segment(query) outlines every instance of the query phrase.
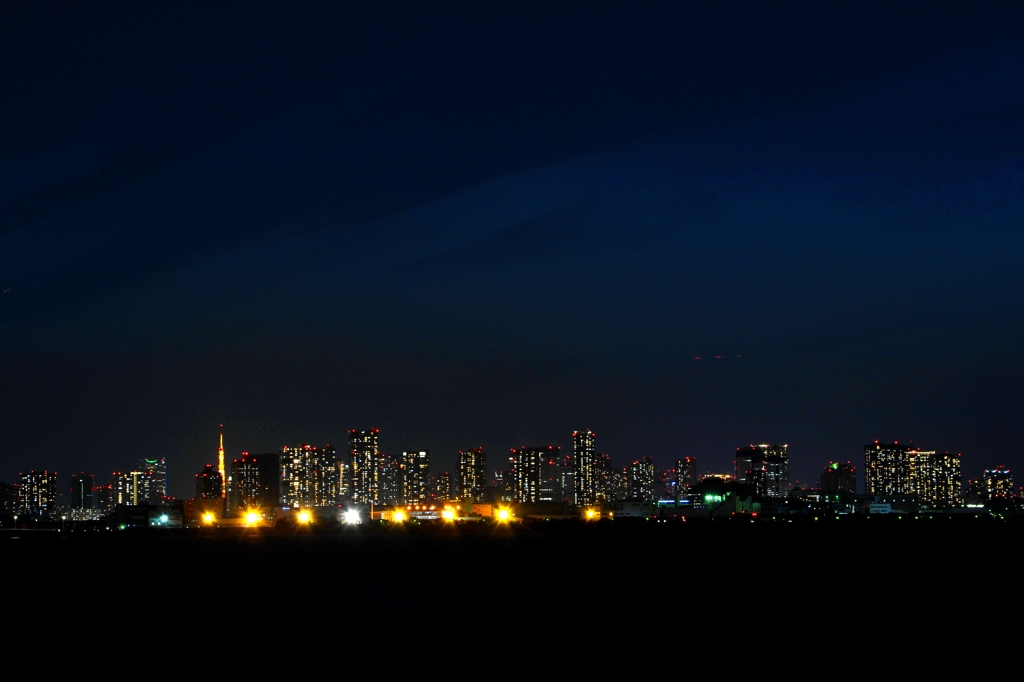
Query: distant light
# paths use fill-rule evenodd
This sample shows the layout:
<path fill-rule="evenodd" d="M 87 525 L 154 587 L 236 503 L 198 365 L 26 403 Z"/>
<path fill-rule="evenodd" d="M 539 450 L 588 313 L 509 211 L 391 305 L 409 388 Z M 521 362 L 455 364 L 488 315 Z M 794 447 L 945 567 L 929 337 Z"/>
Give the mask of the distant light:
<path fill-rule="evenodd" d="M 392 520 L 395 522 L 403 522 L 407 519 L 405 512 L 396 510 L 392 516 Z"/>
<path fill-rule="evenodd" d="M 441 514 L 442 518 L 446 521 L 453 521 L 455 518 L 455 512 L 453 508 L 449 507 L 445 507 Z"/>
<path fill-rule="evenodd" d="M 509 520 L 511 515 L 509 510 L 506 508 L 499 508 L 497 515 L 497 519 L 500 521 L 505 522 Z"/>
<path fill-rule="evenodd" d="M 312 519 L 312 514 L 307 510 L 301 510 L 298 515 L 298 522 L 302 524 L 309 524 Z"/>
<path fill-rule="evenodd" d="M 211 513 L 205 513 L 202 517 L 202 521 L 206 524 L 212 524 L 215 519 L 214 515 Z"/>
<path fill-rule="evenodd" d="M 161 524 L 167 524 L 169 520 L 169 519 L 168 515 L 164 514 L 162 515 L 161 515 L 159 519 Z"/>
<path fill-rule="evenodd" d="M 345 523 L 350 524 L 361 524 L 361 519 L 359 511 L 354 509 L 350 509 L 344 513 L 344 519 Z"/>
<path fill-rule="evenodd" d="M 259 514 L 254 511 L 251 511 L 246 514 L 245 519 L 248 526 L 255 526 L 259 524 L 260 518 Z"/>

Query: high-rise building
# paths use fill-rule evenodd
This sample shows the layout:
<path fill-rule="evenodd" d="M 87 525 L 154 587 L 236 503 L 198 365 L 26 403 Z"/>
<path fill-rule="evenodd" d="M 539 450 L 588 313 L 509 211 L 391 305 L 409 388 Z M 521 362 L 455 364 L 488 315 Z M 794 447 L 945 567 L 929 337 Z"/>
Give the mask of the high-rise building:
<path fill-rule="evenodd" d="M 1009 469 L 1001 465 L 992 470 L 985 470 L 981 478 L 986 502 L 998 501 L 1007 499 L 1013 496 L 1013 482 L 1012 475 Z"/>
<path fill-rule="evenodd" d="M 916 495 L 921 503 L 931 506 L 944 507 L 962 504 L 960 462 L 959 455 L 922 450 L 908 445 L 884 444 L 877 442 L 865 446 L 865 494 L 876 496 L 899 495 Z"/>
<path fill-rule="evenodd" d="M 429 452 L 425 450 L 402 452 L 402 499 L 405 504 L 420 504 L 429 501 L 431 497 L 430 482 L 430 465 Z"/>
<path fill-rule="evenodd" d="M 931 502 L 935 507 L 948 507 L 963 505 L 961 469 L 960 454 L 945 452 L 934 455 L 934 463 L 932 469 L 933 482 L 932 487 L 933 494 Z"/>
<path fill-rule="evenodd" d="M 95 508 L 93 489 L 95 486 L 95 476 L 92 474 L 85 474 L 85 472 L 71 475 L 71 508 L 75 510 L 90 510 Z"/>
<path fill-rule="evenodd" d="M 403 455 L 391 455 L 384 453 L 378 453 L 377 460 L 377 471 L 378 491 L 377 502 L 387 505 L 404 504 L 403 494 L 405 482 L 406 467 Z"/>
<path fill-rule="evenodd" d="M 887 444 L 876 442 L 865 446 L 865 493 L 870 496 L 887 496 L 899 494 L 904 494 L 904 487 L 907 453 L 908 447 L 897 443 Z"/>
<path fill-rule="evenodd" d="M 93 492 L 95 508 L 101 513 L 106 514 L 115 511 L 117 504 L 116 484 L 107 484 L 94 487 Z"/>
<path fill-rule="evenodd" d="M 513 494 L 515 501 L 527 503 L 534 503 L 542 501 L 542 481 L 547 473 L 551 473 L 552 469 L 548 462 L 561 462 L 560 447 L 556 446 L 545 446 L 541 447 L 522 447 L 518 449 L 512 449 L 510 459 L 510 474 L 513 486 Z M 550 489 L 544 494 L 548 496 L 553 494 Z"/>
<path fill-rule="evenodd" d="M 19 509 L 18 502 L 18 493 L 19 485 L 0 482 L 0 513 L 11 514 L 17 513 Z"/>
<path fill-rule="evenodd" d="M 575 505 L 587 505 L 594 504 L 597 500 L 597 495 L 595 475 L 595 465 L 596 453 L 595 440 L 596 434 L 589 429 L 573 432 L 573 442 L 572 467 Z"/>
<path fill-rule="evenodd" d="M 683 496 L 689 493 L 693 486 L 699 482 L 699 477 L 697 473 L 697 462 L 696 457 L 687 456 L 676 460 L 676 480 L 679 490 L 679 494 Z"/>
<path fill-rule="evenodd" d="M 449 472 L 443 472 L 431 477 L 431 500 L 436 503 L 443 503 L 451 499 L 452 481 Z"/>
<path fill-rule="evenodd" d="M 151 494 L 150 504 L 160 504 L 168 498 L 168 479 L 166 458 L 160 458 L 152 459 L 142 458 L 140 461 L 140 469 L 151 472 L 152 477 Z"/>
<path fill-rule="evenodd" d="M 566 488 L 566 466 L 557 448 L 553 452 L 549 451 L 548 456 L 540 458 L 540 475 L 539 502 L 571 502 L 573 498 L 573 487 Z"/>
<path fill-rule="evenodd" d="M 609 502 L 617 500 L 616 493 L 616 482 L 618 478 L 618 472 L 612 467 L 610 455 L 606 453 L 600 453 L 595 455 L 593 470 L 595 497 L 595 503 Z"/>
<path fill-rule="evenodd" d="M 19 498 L 18 508 L 22 513 L 40 517 L 47 517 L 55 511 L 57 502 L 57 488 L 56 484 L 57 472 L 32 470 L 28 473 L 20 473 Z"/>
<path fill-rule="evenodd" d="M 286 506 L 310 506 L 301 504 L 301 500 L 290 497 L 285 502 L 285 490 L 284 461 L 287 456 L 283 453 L 251 454 L 243 451 L 240 458 L 232 461 L 231 468 L 231 479 L 232 483 L 228 500 L 229 509 L 233 513 L 239 510 L 263 508 L 268 510 L 279 504 Z M 301 494 L 308 495 L 308 489 L 304 488 Z"/>
<path fill-rule="evenodd" d="M 484 493 L 484 489 L 487 485 L 487 460 L 483 447 L 458 451 L 458 481 L 457 490 L 459 500 L 482 501 Z"/>
<path fill-rule="evenodd" d="M 653 460 L 650 456 L 646 456 L 632 462 L 627 466 L 626 473 L 628 489 L 628 499 L 635 501 L 653 502 L 655 498 L 655 474 Z"/>
<path fill-rule="evenodd" d="M 313 482 L 313 506 L 335 506 L 342 499 L 341 482 L 341 470 L 338 465 L 337 451 L 331 444 L 325 444 L 319 451 L 314 461 L 312 474 Z"/>
<path fill-rule="evenodd" d="M 196 474 L 195 499 L 209 499 L 222 498 L 223 494 L 223 482 L 220 474 L 215 468 L 213 464 L 206 464 L 203 470 Z"/>
<path fill-rule="evenodd" d="M 135 506 L 148 505 L 152 496 L 153 478 L 151 471 L 132 471 L 125 473 L 115 471 L 112 475 L 114 482 L 115 504 L 121 506 Z"/>
<path fill-rule="evenodd" d="M 280 453 L 281 483 L 281 505 L 289 507 L 307 507 L 330 506 L 337 504 L 340 496 L 339 473 L 336 450 L 328 444 L 322 448 L 303 444 L 293 447 L 285 446 Z"/>
<path fill-rule="evenodd" d="M 830 462 L 824 469 L 821 475 L 821 484 L 822 492 L 826 494 L 833 493 L 855 493 L 857 485 L 856 469 L 849 463 Z"/>
<path fill-rule="evenodd" d="M 737 482 L 753 485 L 757 495 L 774 498 L 786 498 L 789 493 L 788 466 L 788 444 L 761 444 L 738 448 L 736 452 L 735 469 Z"/>
<path fill-rule="evenodd" d="M 356 503 L 363 504 L 372 502 L 379 503 L 379 473 L 380 469 L 379 454 L 379 429 L 369 429 L 367 430 L 349 430 L 349 439 L 350 494 L 351 500 Z"/>

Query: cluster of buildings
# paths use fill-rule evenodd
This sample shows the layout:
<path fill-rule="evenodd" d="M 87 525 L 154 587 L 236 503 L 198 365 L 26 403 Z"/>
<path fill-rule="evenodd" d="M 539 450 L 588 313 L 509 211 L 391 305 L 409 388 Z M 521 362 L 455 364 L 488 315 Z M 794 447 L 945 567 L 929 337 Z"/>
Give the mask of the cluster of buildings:
<path fill-rule="evenodd" d="M 389 509 L 439 510 L 442 505 L 461 504 L 465 515 L 488 506 L 513 505 L 525 515 L 572 517 L 583 513 L 620 516 L 662 514 L 709 516 L 766 510 L 781 514 L 809 508 L 877 513 L 915 509 L 950 509 L 1014 498 L 1012 475 L 1004 466 L 992 469 L 962 485 L 960 455 L 923 450 L 910 445 L 872 443 L 864 447 L 864 492 L 859 495 L 857 470 L 851 463 L 829 462 L 823 469 L 818 489 L 790 486 L 787 444 L 759 444 L 736 448 L 733 472 L 698 475 L 696 457 L 677 458 L 672 469 L 656 470 L 652 457 L 641 457 L 621 467 L 613 467 L 610 455 L 596 449 L 596 435 L 591 429 L 573 432 L 571 454 L 554 445 L 514 448 L 493 472 L 482 446 L 459 451 L 457 472 L 432 472 L 429 450 L 407 450 L 395 455 L 381 452 L 379 429 L 349 430 L 347 448 L 340 452 L 330 444 L 320 447 L 303 444 L 264 454 L 244 453 L 228 462 L 221 437 L 217 460 L 196 473 L 194 498 L 178 502 L 168 495 L 167 464 L 165 459 L 142 459 L 134 471 L 113 473 L 110 484 L 96 485 L 93 474 L 72 475 L 70 504 L 58 504 L 56 472 L 38 471 L 23 473 L 18 484 L 0 484 L 0 512 L 32 518 L 95 520 L 132 509 L 139 510 L 134 518 L 155 525 L 242 518 L 258 509 L 262 519 L 282 518 L 294 510 L 366 509 L 385 518 Z"/>

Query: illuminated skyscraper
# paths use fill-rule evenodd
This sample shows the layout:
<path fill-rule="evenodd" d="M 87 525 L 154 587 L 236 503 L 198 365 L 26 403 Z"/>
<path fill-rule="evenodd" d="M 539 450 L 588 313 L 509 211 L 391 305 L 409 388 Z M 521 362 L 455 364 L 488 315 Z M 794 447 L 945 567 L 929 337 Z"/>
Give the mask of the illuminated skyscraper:
<path fill-rule="evenodd" d="M 560 461 L 560 448 L 556 446 L 524 447 L 517 449 L 512 449 L 510 459 L 510 473 L 513 483 L 513 493 L 515 501 L 527 503 L 534 503 L 542 501 L 542 481 L 551 470 L 547 463 Z M 554 494 L 549 490 L 544 494 L 549 497 Z"/>
<path fill-rule="evenodd" d="M 350 495 L 353 502 L 363 504 L 372 502 L 379 503 L 379 429 L 370 429 L 368 430 L 349 430 Z"/>
<path fill-rule="evenodd" d="M 161 504 L 168 495 L 168 480 L 166 458 L 160 458 L 152 459 L 142 458 L 139 463 L 140 470 L 151 472 L 152 478 L 150 504 Z"/>
<path fill-rule="evenodd" d="M 904 486 L 907 452 L 908 448 L 897 443 L 885 444 L 876 442 L 865 446 L 865 493 L 870 496 L 886 496 L 904 493 Z"/>
<path fill-rule="evenodd" d="M 856 471 L 854 467 L 848 463 L 844 463 L 830 462 L 824 469 L 821 475 L 821 485 L 823 493 L 855 493 L 857 485 Z"/>
<path fill-rule="evenodd" d="M 592 430 L 573 431 L 573 443 L 572 466 L 575 505 L 587 505 L 594 504 L 597 500 L 597 494 L 594 468 L 596 455 L 595 440 L 596 435 Z"/>
<path fill-rule="evenodd" d="M 287 485 L 283 473 L 286 454 L 272 453 L 257 455 L 243 452 L 240 458 L 232 461 L 231 468 L 231 476 L 232 484 L 228 500 L 229 509 L 232 513 L 251 508 L 271 509 L 280 503 L 284 506 L 301 506 L 293 498 L 289 498 L 289 503 L 284 502 L 285 494 L 283 488 Z M 302 488 L 302 494 L 308 494 L 308 488 Z M 301 458 L 301 446 L 293 450 L 299 450 Z"/>
<path fill-rule="evenodd" d="M 736 482 L 754 485 L 757 495 L 774 498 L 786 498 L 789 493 L 788 468 L 788 444 L 759 444 L 737 449 L 735 464 Z"/>
<path fill-rule="evenodd" d="M 460 450 L 458 454 L 458 479 L 457 492 L 459 500 L 468 500 L 479 501 L 483 499 L 484 489 L 487 485 L 487 462 L 486 455 L 482 446 L 474 449 Z"/>
<path fill-rule="evenodd" d="M 431 500 L 436 503 L 443 503 L 451 499 L 452 483 L 449 472 L 443 472 L 431 477 Z"/>
<path fill-rule="evenodd" d="M 71 508 L 74 510 L 90 510 L 95 509 L 93 489 L 95 486 L 95 476 L 92 474 L 87 474 L 83 473 L 71 475 Z"/>
<path fill-rule="evenodd" d="M 125 506 L 134 506 L 149 505 L 152 494 L 153 480 L 152 472 L 148 471 L 132 471 L 127 473 L 113 472 L 115 496 L 115 504 Z"/>
<path fill-rule="evenodd" d="M 916 495 L 921 503 L 931 506 L 946 507 L 963 503 L 960 488 L 961 479 L 959 455 L 922 450 L 906 445 L 876 443 L 865 446 L 865 492 L 869 495 L 881 496 L 892 495 Z"/>
<path fill-rule="evenodd" d="M 338 503 L 340 493 L 339 478 L 336 450 L 328 444 L 321 449 L 305 444 L 292 447 L 285 446 L 280 453 L 281 487 L 280 504 L 289 507 L 303 507 L 332 506 Z"/>
<path fill-rule="evenodd" d="M 539 502 L 571 502 L 573 498 L 573 488 L 566 488 L 566 464 L 560 455 L 559 448 L 554 448 L 553 452 L 549 451 L 548 455 L 540 459 L 540 475 Z"/>
<path fill-rule="evenodd" d="M 56 483 L 57 473 L 44 470 L 20 474 L 19 496 L 18 505 L 22 513 L 45 518 L 55 511 L 57 500 L 57 488 Z"/>
<path fill-rule="evenodd" d="M 676 479 L 680 495 L 685 496 L 694 485 L 699 482 L 697 471 L 696 457 L 687 456 L 676 460 Z"/>
<path fill-rule="evenodd" d="M 652 502 L 655 498 L 655 473 L 653 460 L 650 456 L 645 456 L 631 463 L 627 467 L 628 499 L 635 501 Z"/>
<path fill-rule="evenodd" d="M 401 504 L 405 501 L 403 497 L 406 464 L 403 455 L 391 455 L 384 453 L 378 453 L 377 460 L 377 471 L 378 493 L 376 502 L 387 505 Z"/>
<path fill-rule="evenodd" d="M 993 469 L 984 471 L 981 482 L 982 483 L 986 502 L 1004 500 L 1013 496 L 1013 482 L 1012 475 L 1009 469 L 1001 465 Z"/>
<path fill-rule="evenodd" d="M 934 464 L 932 469 L 933 481 L 932 485 L 933 495 L 931 502 L 936 507 L 951 507 L 963 504 L 960 455 L 947 452 L 934 455 Z"/>
<path fill-rule="evenodd" d="M 405 504 L 415 504 L 427 502 L 431 497 L 429 467 L 430 469 L 429 451 L 423 450 L 421 451 L 404 451 L 402 455 L 402 498 Z"/>
<path fill-rule="evenodd" d="M 595 495 L 595 503 L 615 501 L 619 499 L 616 495 L 618 477 L 618 472 L 612 467 L 610 455 L 606 453 L 600 453 L 595 456 L 593 468 L 593 472 Z"/>
<path fill-rule="evenodd" d="M 338 465 L 338 458 L 336 449 L 329 443 L 320 448 L 314 461 L 312 474 L 313 480 L 313 500 L 314 506 L 335 506 L 341 499 L 341 470 Z"/>
<path fill-rule="evenodd" d="M 195 499 L 211 499 L 223 497 L 223 482 L 220 473 L 215 469 L 213 464 L 206 464 L 203 470 L 195 474 L 196 478 Z"/>

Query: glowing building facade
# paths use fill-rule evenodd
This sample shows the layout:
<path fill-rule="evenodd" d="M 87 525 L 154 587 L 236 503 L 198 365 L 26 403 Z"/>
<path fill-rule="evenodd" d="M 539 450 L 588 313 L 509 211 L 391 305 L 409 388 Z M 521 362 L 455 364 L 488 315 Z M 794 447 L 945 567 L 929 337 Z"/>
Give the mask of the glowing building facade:
<path fill-rule="evenodd" d="M 572 469 L 574 492 L 573 498 L 576 505 L 587 505 L 594 504 L 597 500 L 597 493 L 595 465 L 596 454 L 595 439 L 596 435 L 592 430 L 573 431 Z"/>
<path fill-rule="evenodd" d="M 512 450 L 510 458 L 510 474 L 512 481 L 513 495 L 515 502 L 534 503 L 544 501 L 549 501 L 553 493 L 546 477 L 554 471 L 554 463 L 561 461 L 560 448 L 556 446 L 545 446 L 541 447 L 524 447 Z M 545 490 L 542 495 L 542 483 L 543 481 Z"/>
<path fill-rule="evenodd" d="M 628 500 L 632 501 L 651 502 L 655 501 L 655 472 L 653 460 L 650 456 L 645 456 L 629 464 L 626 469 L 626 474 L 628 490 Z"/>
<path fill-rule="evenodd" d="M 886 496 L 900 494 L 904 494 L 904 475 L 907 446 L 902 446 L 897 443 L 885 444 L 876 442 L 865 446 L 865 493 L 870 496 Z"/>
<path fill-rule="evenodd" d="M 379 478 L 381 466 L 379 448 L 379 429 L 370 429 L 366 430 L 349 430 L 349 453 L 350 493 L 351 501 L 358 504 L 364 504 L 372 502 L 380 503 L 379 494 Z"/>
<path fill-rule="evenodd" d="M 323 506 L 332 506 L 338 503 L 340 496 L 340 484 L 336 450 L 328 444 L 322 448 L 302 444 L 294 447 L 285 446 L 280 453 L 280 505 L 291 508 L 300 507 L 305 508 Z"/>
<path fill-rule="evenodd" d="M 934 507 L 948 507 L 962 504 L 960 455 L 923 450 L 907 445 L 876 443 L 865 446 L 865 491 L 867 495 L 877 496 L 900 495 L 916 495 L 921 503 Z"/>
<path fill-rule="evenodd" d="M 789 493 L 788 464 L 788 444 L 761 444 L 738 448 L 736 452 L 735 467 L 736 482 L 753 485 L 757 495 L 772 498 L 786 498 Z"/>
<path fill-rule="evenodd" d="M 458 451 L 458 472 L 457 495 L 460 500 L 482 501 L 484 490 L 487 485 L 487 463 L 486 454 L 481 446 L 475 449 L 463 450 Z"/>
<path fill-rule="evenodd" d="M 152 497 L 153 475 L 149 470 L 144 471 L 116 472 L 112 474 L 114 481 L 115 504 L 119 506 L 134 506 L 149 505 Z"/>
<path fill-rule="evenodd" d="M 405 504 L 416 504 L 428 502 L 431 498 L 430 479 L 430 464 L 429 453 L 426 449 L 421 451 L 403 451 L 402 456 L 402 499 Z"/>
<path fill-rule="evenodd" d="M 249 509 L 271 509 L 279 504 L 283 496 L 284 477 L 282 473 L 284 456 L 278 453 L 254 454 L 243 452 L 240 458 L 231 461 L 231 485 L 228 497 L 228 507 L 232 514 Z"/>
<path fill-rule="evenodd" d="M 699 478 L 697 474 L 697 462 L 696 457 L 688 456 L 675 461 L 676 481 L 680 495 L 685 495 L 699 482 Z"/>
<path fill-rule="evenodd" d="M 44 470 L 20 474 L 20 482 L 18 490 L 18 507 L 21 513 L 43 518 L 48 516 L 55 512 L 57 501 L 57 473 Z"/>
<path fill-rule="evenodd" d="M 984 498 L 988 502 L 1007 499 L 1013 496 L 1013 482 L 1012 475 L 1009 469 L 1003 466 L 999 466 L 994 469 L 989 470 L 985 470 L 981 478 L 981 482 Z"/>
<path fill-rule="evenodd" d="M 166 458 L 162 458 L 150 459 L 144 458 L 139 461 L 140 469 L 144 471 L 149 471 L 152 479 L 150 491 L 151 496 L 149 503 L 154 505 L 163 503 L 169 497 L 168 492 L 168 476 Z"/>

